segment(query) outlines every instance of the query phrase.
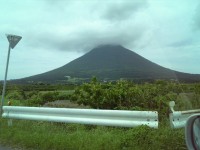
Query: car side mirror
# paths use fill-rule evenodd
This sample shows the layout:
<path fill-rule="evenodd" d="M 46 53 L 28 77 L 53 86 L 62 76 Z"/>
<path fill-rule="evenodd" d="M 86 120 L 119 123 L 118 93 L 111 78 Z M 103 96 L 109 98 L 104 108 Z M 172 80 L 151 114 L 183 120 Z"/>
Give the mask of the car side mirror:
<path fill-rule="evenodd" d="M 186 123 L 185 130 L 185 138 L 187 146 L 189 150 L 200 150 L 200 114 L 197 114 L 190 116 L 187 121 Z"/>

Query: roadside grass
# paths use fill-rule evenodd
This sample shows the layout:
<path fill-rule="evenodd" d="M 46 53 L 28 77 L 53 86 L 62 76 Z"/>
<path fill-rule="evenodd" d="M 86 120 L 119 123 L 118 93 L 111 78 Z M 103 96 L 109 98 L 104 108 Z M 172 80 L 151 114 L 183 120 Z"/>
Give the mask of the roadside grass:
<path fill-rule="evenodd" d="M 79 149 L 84 150 L 94 150 L 92 149 L 101 150 L 112 149 L 119 150 L 123 149 L 127 150 L 132 149 L 152 150 L 169 149 L 167 150 L 176 149 L 185 150 L 187 149 L 185 144 L 184 135 L 184 129 L 171 129 L 165 125 L 162 126 L 158 129 L 153 129 L 146 126 L 142 126 L 133 128 L 128 128 L 110 127 L 89 125 L 69 124 L 60 123 L 42 122 L 35 121 L 17 120 L 13 120 L 13 126 L 9 127 L 6 119 L 0 119 L 0 143 L 8 145 L 15 147 L 19 147 L 25 149 L 48 150 L 75 150 Z"/>

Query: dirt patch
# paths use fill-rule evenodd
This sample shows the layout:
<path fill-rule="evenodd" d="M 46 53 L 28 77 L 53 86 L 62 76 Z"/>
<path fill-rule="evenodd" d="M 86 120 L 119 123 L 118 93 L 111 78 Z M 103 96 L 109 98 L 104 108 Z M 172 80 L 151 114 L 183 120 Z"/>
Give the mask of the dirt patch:
<path fill-rule="evenodd" d="M 57 101 L 45 103 L 44 106 L 45 107 L 49 107 L 64 108 L 84 108 L 87 109 L 92 107 L 76 104 L 78 103 L 72 102 L 69 100 L 57 100 Z"/>

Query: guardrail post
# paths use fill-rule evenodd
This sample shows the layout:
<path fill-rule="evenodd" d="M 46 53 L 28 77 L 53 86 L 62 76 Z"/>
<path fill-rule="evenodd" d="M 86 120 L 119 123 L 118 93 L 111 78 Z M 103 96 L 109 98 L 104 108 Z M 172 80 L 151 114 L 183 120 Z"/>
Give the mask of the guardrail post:
<path fill-rule="evenodd" d="M 170 124 L 171 128 L 180 128 L 184 127 L 188 118 L 189 117 L 194 114 L 196 113 L 200 113 L 200 109 L 193 110 L 179 111 L 175 111 L 174 109 L 175 103 L 174 101 L 170 101 L 169 104 L 169 105 L 171 112 L 169 115 Z"/>
<path fill-rule="evenodd" d="M 12 125 L 12 119 L 8 119 L 7 123 L 8 121 L 8 126 L 11 127 Z M 8 102 L 8 106 L 11 106 L 12 104 L 10 100 Z"/>
<path fill-rule="evenodd" d="M 8 119 L 8 126 L 11 127 L 13 123 L 12 124 L 12 119 Z"/>

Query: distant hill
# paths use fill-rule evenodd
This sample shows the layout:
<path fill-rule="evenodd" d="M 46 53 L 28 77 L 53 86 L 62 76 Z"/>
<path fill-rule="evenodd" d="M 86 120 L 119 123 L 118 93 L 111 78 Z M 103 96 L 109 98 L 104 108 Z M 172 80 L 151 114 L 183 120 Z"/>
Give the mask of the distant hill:
<path fill-rule="evenodd" d="M 184 73 L 165 68 L 148 60 L 132 51 L 125 48 L 119 45 L 103 45 L 97 47 L 93 49 L 89 52 L 82 56 L 59 68 L 40 74 L 18 80 L 19 81 L 29 81 L 40 82 L 38 81 L 45 82 L 54 82 L 68 79 L 65 77 L 88 78 L 92 78 L 90 77 L 95 76 L 101 79 L 105 79 L 116 80 L 122 78 L 139 80 L 170 79 L 188 81 L 200 81 L 200 74 L 192 74 Z"/>

